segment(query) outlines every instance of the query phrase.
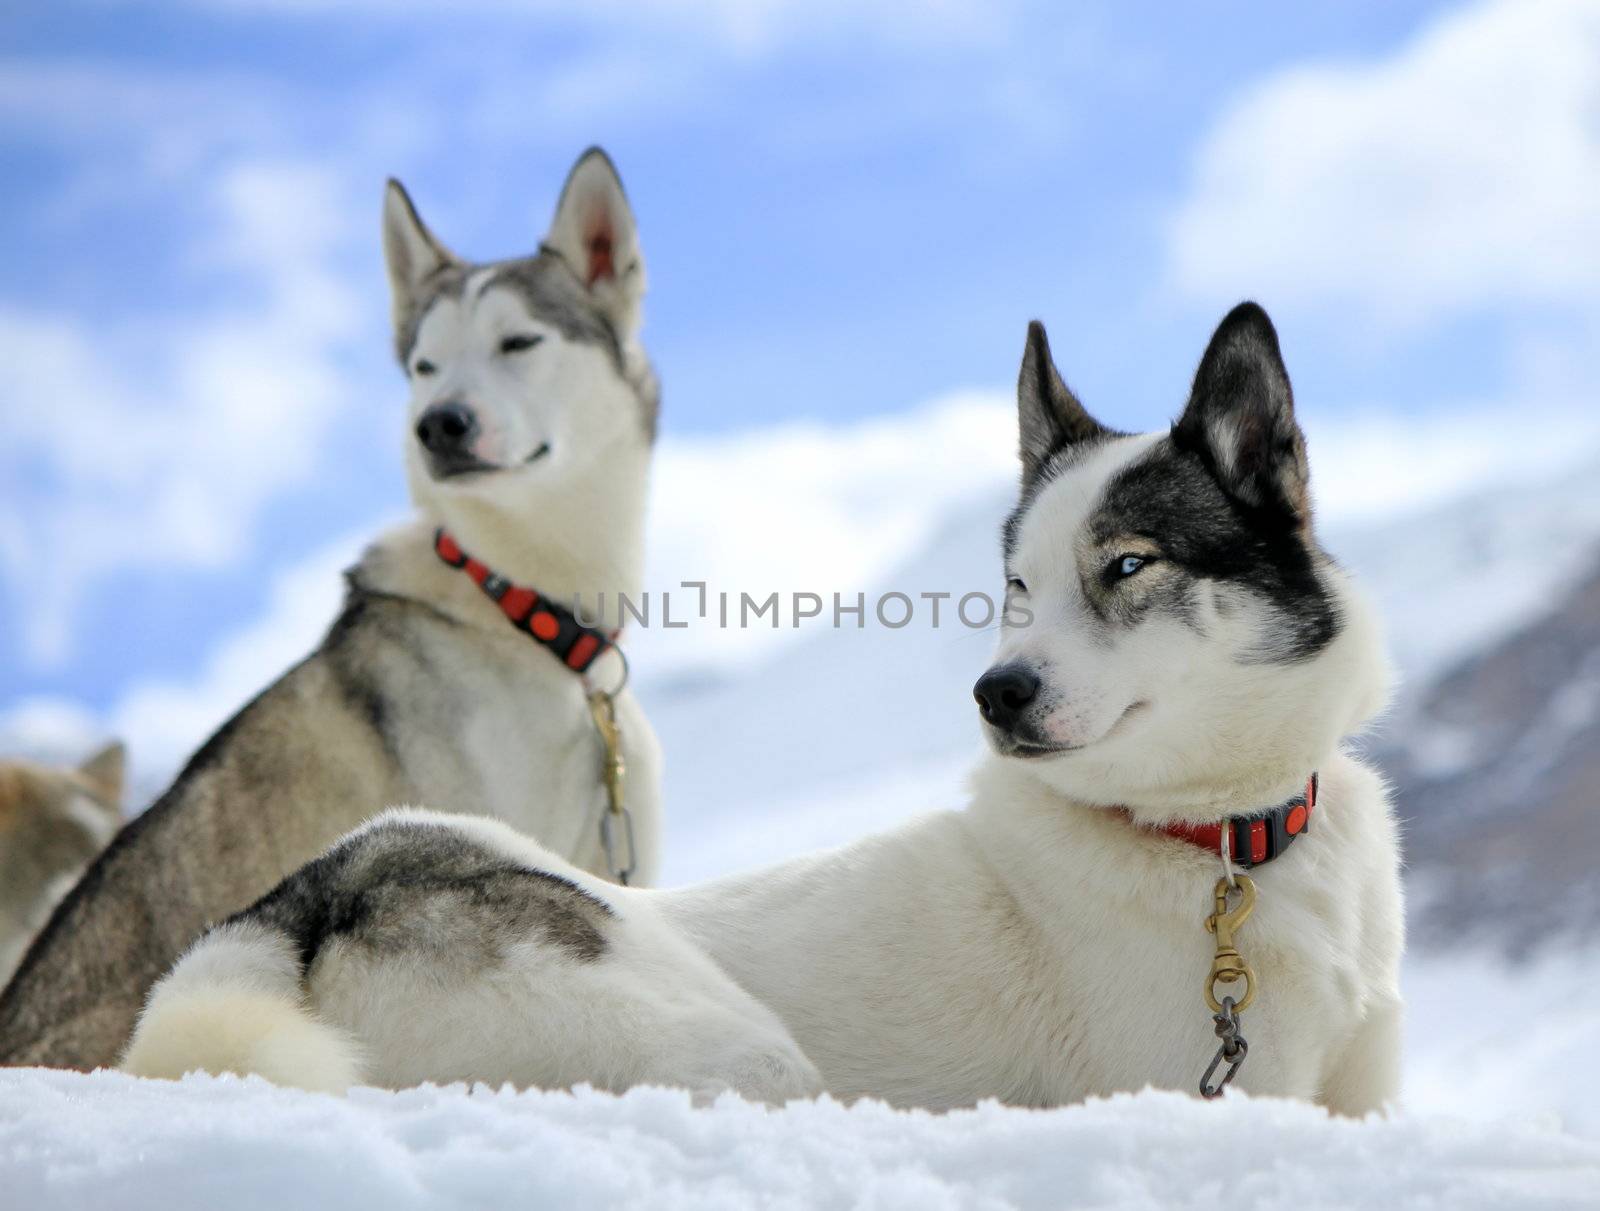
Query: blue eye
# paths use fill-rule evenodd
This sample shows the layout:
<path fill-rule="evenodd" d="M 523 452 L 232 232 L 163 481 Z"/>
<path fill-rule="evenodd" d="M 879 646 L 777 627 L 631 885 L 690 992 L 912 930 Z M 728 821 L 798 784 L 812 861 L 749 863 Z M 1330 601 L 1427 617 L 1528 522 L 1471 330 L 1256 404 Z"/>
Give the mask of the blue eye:
<path fill-rule="evenodd" d="M 1117 574 L 1122 578 L 1130 577 L 1139 571 L 1145 564 L 1146 560 L 1142 557 L 1131 555 L 1124 555 L 1116 561 Z"/>

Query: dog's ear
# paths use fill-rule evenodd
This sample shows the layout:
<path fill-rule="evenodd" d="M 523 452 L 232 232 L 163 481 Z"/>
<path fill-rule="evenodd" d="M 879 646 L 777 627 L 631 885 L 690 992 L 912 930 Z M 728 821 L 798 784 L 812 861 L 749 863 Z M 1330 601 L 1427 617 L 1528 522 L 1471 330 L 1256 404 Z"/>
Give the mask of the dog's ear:
<path fill-rule="evenodd" d="M 1304 439 L 1294 416 L 1292 390 L 1273 325 L 1263 309 L 1251 301 L 1239 304 L 1222 320 L 1202 357 L 1185 411 L 1172 430 L 1178 446 L 1201 453 L 1224 490 L 1247 506 L 1283 515 L 1291 524 L 1302 525 L 1309 520 L 1309 478 Z"/>
<path fill-rule="evenodd" d="M 625 341 L 636 335 L 646 280 L 634 217 L 611 159 L 600 147 L 591 147 L 580 156 L 564 185 L 549 232 L 544 239 L 544 250 L 558 255 L 608 315 Z"/>
<path fill-rule="evenodd" d="M 383 244 L 391 291 L 392 316 L 397 338 L 401 338 L 423 284 L 442 269 L 460 264 L 458 258 L 437 239 L 421 220 L 407 192 L 398 180 L 390 178 L 386 185 L 383 216 Z"/>
<path fill-rule="evenodd" d="M 1092 417 L 1064 382 L 1054 364 L 1044 325 L 1035 319 L 1030 322 L 1018 380 L 1019 445 L 1024 487 L 1034 481 L 1054 454 L 1077 443 L 1107 435 L 1111 432 Z"/>
<path fill-rule="evenodd" d="M 124 788 L 126 757 L 124 744 L 114 740 L 81 762 L 77 770 L 91 786 L 97 799 L 114 814 L 119 815 Z"/>

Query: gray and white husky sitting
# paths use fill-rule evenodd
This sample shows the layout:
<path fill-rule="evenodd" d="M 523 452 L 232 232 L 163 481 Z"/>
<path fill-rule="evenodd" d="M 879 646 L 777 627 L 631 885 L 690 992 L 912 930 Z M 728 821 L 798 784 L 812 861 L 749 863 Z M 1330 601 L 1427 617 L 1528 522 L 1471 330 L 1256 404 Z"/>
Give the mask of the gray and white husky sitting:
<path fill-rule="evenodd" d="M 1184 414 L 1169 432 L 1123 435 L 1095 422 L 1057 376 L 1041 327 L 1031 329 L 1019 383 L 1022 489 L 1003 544 L 1012 607 L 995 664 L 975 688 L 993 752 L 975 771 L 967 810 L 930 815 L 850 846 L 679 891 L 608 887 L 499 822 L 400 810 L 374 820 L 200 941 L 155 991 L 124 1063 L 135 1074 L 242 1071 L 310 1089 L 463 1080 L 531 1086 L 668 1084 L 774 1100 L 820 1092 L 942 1109 L 989 1098 L 1040 1107 L 1148 1085 L 1191 1090 L 1218 1046 L 1204 992 L 1228 993 L 1212 966 L 1229 939 L 1254 969 L 1239 1087 L 1361 1114 L 1396 1096 L 1402 915 L 1395 826 L 1380 778 L 1341 747 L 1383 704 L 1386 670 L 1374 621 L 1350 581 L 1313 535 L 1306 457 L 1276 336 L 1264 312 L 1246 303 L 1225 318 L 1204 354 Z M 1223 828 L 1239 866 L 1253 865 L 1254 914 L 1226 900 L 1232 939 L 1203 926 L 1217 902 Z"/>
<path fill-rule="evenodd" d="M 88 1067 L 114 1062 L 151 987 L 201 929 L 243 908 L 387 803 L 414 801 L 491 814 L 533 835 L 581 869 L 608 874 L 600 837 L 602 746 L 578 668 L 593 658 L 589 676 L 603 690 L 622 683 L 621 655 L 609 644 L 620 592 L 638 599 L 646 489 L 658 406 L 655 379 L 637 339 L 645 277 L 633 217 L 610 159 L 594 148 L 573 167 L 540 252 L 528 258 L 473 265 L 453 255 L 424 227 L 399 183 L 389 183 L 382 217 L 397 351 L 411 386 L 404 460 L 420 519 L 380 537 L 350 573 L 347 603 L 321 646 L 243 709 L 200 749 L 168 792 L 124 829 L 57 912 L 0 1000 L 0 1063 Z M 630 694 L 618 698 L 638 882 L 650 882 L 657 866 L 659 754 L 654 735 Z M 551 609 L 577 600 L 593 634 Z"/>

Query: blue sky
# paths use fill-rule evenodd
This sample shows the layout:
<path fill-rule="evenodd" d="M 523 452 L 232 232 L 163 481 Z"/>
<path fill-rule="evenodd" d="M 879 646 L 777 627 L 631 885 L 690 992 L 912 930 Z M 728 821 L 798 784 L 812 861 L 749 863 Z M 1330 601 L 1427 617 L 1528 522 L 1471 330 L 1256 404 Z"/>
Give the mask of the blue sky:
<path fill-rule="evenodd" d="M 1006 388 L 1028 317 L 1044 317 L 1069 380 L 1109 421 L 1155 426 L 1174 412 L 1210 325 L 1238 296 L 1258 296 L 1278 319 L 1305 415 L 1313 420 L 1458 412 L 1488 433 L 1507 412 L 1554 427 L 1589 414 L 1600 343 L 1600 33 L 1592 6 L 1559 0 L 1451 5 L 1368 0 L 1331 4 L 790 3 L 353 3 L 328 14 L 300 0 L 194 0 L 190 3 L 7 5 L 0 18 L 0 137 L 8 186 L 0 197 L 0 346 L 9 365 L 0 471 L 0 710 L 56 699 L 110 718 L 141 684 L 198 675 L 330 541 L 367 530 L 405 509 L 398 457 L 403 384 L 390 362 L 377 222 L 382 178 L 401 176 L 434 229 L 464 255 L 488 258 L 532 249 L 571 159 L 591 141 L 612 151 L 635 203 L 651 280 L 646 337 L 663 379 L 668 441 L 693 441 L 800 420 L 837 426 L 913 409 L 951 390 Z"/>

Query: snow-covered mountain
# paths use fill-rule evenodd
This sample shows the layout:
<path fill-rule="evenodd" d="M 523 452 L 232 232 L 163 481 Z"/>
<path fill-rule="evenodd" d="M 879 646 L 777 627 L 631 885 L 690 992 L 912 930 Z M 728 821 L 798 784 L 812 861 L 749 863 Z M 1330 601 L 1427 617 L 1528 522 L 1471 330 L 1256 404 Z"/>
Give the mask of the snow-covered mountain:
<path fill-rule="evenodd" d="M 1550 602 L 1550 609 L 1421 686 L 1380 753 L 1408 822 L 1406 846 L 1418 891 L 1412 915 L 1412 936 L 1425 942 L 1487 932 L 1524 946 L 1588 929 L 1600 921 L 1600 549 L 1588 548 L 1588 576 Z"/>
<path fill-rule="evenodd" d="M 1427 945 L 1480 933 L 1514 946 L 1585 932 L 1600 917 L 1600 654 L 1600 459 L 1534 481 L 1486 489 L 1412 516 L 1336 537 L 1336 548 L 1378 597 L 1402 680 L 1396 703 L 1367 745 L 1394 783 L 1413 892 L 1413 941 Z"/>

